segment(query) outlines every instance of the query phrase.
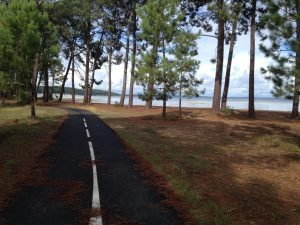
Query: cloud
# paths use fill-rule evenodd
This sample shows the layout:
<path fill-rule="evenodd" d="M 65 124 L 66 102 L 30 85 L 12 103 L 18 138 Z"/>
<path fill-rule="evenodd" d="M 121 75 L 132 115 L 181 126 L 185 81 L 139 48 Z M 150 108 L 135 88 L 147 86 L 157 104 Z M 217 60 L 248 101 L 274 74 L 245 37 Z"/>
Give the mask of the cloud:
<path fill-rule="evenodd" d="M 240 36 L 235 46 L 231 72 L 231 78 L 229 90 L 229 97 L 248 97 L 249 69 L 249 63 L 250 59 L 249 48 L 249 33 L 248 35 Z M 206 96 L 212 96 L 213 92 L 216 66 L 209 61 L 213 58 L 216 58 L 216 53 L 217 39 L 208 37 L 201 37 L 198 41 L 198 50 L 199 54 L 196 59 L 201 61 L 200 68 L 197 74 L 198 78 L 202 78 L 204 81 L 201 89 L 206 88 Z M 258 97 L 271 97 L 270 91 L 271 91 L 273 84 L 269 81 L 265 80 L 260 71 L 260 67 L 265 67 L 272 62 L 259 51 L 258 46 L 259 39 L 257 36 L 255 69 L 255 95 Z M 123 84 L 124 64 L 112 65 L 112 91 L 114 92 L 121 93 Z M 102 69 L 97 71 L 95 76 L 97 80 L 103 80 L 103 83 L 99 86 L 94 87 L 98 89 L 108 90 L 108 65 L 104 65 Z M 225 46 L 223 76 L 223 85 L 224 83 L 228 53 L 228 46 Z M 127 85 L 127 94 L 129 91 L 131 64 L 129 62 Z M 141 93 L 142 88 L 135 85 L 134 93 Z M 76 76 L 75 82 L 77 88 L 81 82 L 78 76 Z M 71 86 L 71 80 L 70 77 L 67 81 L 66 86 Z M 81 70 L 83 74 L 85 70 L 82 65 Z"/>
<path fill-rule="evenodd" d="M 250 61 L 249 46 L 249 35 L 245 35 L 240 37 L 239 37 L 237 42 L 235 46 L 233 59 L 232 64 L 231 73 L 231 77 L 229 89 L 229 97 L 248 97 L 249 75 L 249 65 Z M 216 58 L 216 50 L 217 42 L 215 38 L 205 37 L 198 40 L 198 44 L 199 54 L 198 59 L 202 62 L 199 71 L 197 72 L 197 76 L 204 79 L 203 86 L 207 90 L 205 95 L 209 96 L 213 96 L 214 80 L 215 78 L 216 64 L 213 64 L 209 61 L 213 58 Z M 267 58 L 259 51 L 258 47 L 259 43 L 257 41 L 256 50 L 255 73 L 255 95 L 258 97 L 271 97 L 270 91 L 271 91 L 273 84 L 269 81 L 265 80 L 263 76 L 260 71 L 260 67 L 266 67 L 271 61 Z M 224 84 L 225 75 L 226 71 L 228 54 L 228 46 L 225 46 L 224 55 L 223 79 L 222 84 Z M 257 40 L 259 40 L 258 36 Z"/>

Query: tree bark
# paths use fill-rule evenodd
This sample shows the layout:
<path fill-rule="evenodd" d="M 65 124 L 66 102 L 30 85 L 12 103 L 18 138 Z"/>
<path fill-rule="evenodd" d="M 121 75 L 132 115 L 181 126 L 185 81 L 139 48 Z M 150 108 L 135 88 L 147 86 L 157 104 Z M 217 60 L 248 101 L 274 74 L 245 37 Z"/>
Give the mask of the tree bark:
<path fill-rule="evenodd" d="M 167 103 L 167 98 L 166 87 L 166 83 L 164 83 L 163 94 L 163 109 L 162 116 L 165 120 L 166 119 L 166 115 Z"/>
<path fill-rule="evenodd" d="M 293 106 L 292 109 L 292 118 L 298 118 L 299 116 L 299 103 L 300 85 L 300 52 L 299 48 L 297 48 L 296 57 L 296 72 L 294 84 Z M 297 25 L 296 32 L 298 42 L 300 39 L 300 5 L 299 1 L 296 1 L 297 19 L 296 21 Z"/>
<path fill-rule="evenodd" d="M 112 81 L 112 62 L 113 46 L 113 42 L 111 39 L 110 43 L 109 52 L 109 72 L 108 76 L 109 80 L 108 95 L 108 100 L 107 104 L 110 105 L 111 103 L 111 97 Z"/>
<path fill-rule="evenodd" d="M 132 29 L 133 29 L 132 33 L 133 37 L 133 42 L 132 57 L 131 74 L 130 84 L 129 97 L 129 108 L 132 108 L 133 106 L 133 94 L 134 84 L 135 68 L 136 60 L 137 42 L 136 33 L 137 27 L 136 22 L 136 17 L 135 4 L 134 7 L 132 17 L 132 21 L 133 25 Z"/>
<path fill-rule="evenodd" d="M 166 118 L 166 113 L 167 103 L 166 105 L 167 101 L 167 93 L 166 86 L 167 88 L 166 81 L 167 83 L 166 78 L 166 73 L 163 69 L 164 82 L 163 91 L 163 109 L 162 116 L 165 120 Z M 167 58 L 166 57 L 165 41 L 164 39 L 163 41 L 163 59 Z"/>
<path fill-rule="evenodd" d="M 35 119 L 36 118 L 35 103 L 36 89 L 37 78 L 38 70 L 39 57 L 39 53 L 37 53 L 35 58 L 33 70 L 31 82 L 31 119 Z"/>
<path fill-rule="evenodd" d="M 179 118 L 182 118 L 182 73 L 180 76 L 180 80 L 179 93 Z"/>
<path fill-rule="evenodd" d="M 37 86 L 37 94 L 39 91 L 42 78 L 42 74 L 41 73 L 38 79 Z"/>
<path fill-rule="evenodd" d="M 225 81 L 223 92 L 221 107 L 222 112 L 223 111 L 226 109 L 227 105 L 227 100 L 229 87 L 231 71 L 231 68 L 233 56 L 234 47 L 236 39 L 237 19 L 236 21 L 235 19 L 232 30 L 232 35 L 231 37 L 229 50 L 227 66 L 226 72 Z"/>
<path fill-rule="evenodd" d="M 55 81 L 55 76 L 56 75 L 52 74 L 52 80 L 51 91 L 50 98 L 53 99 L 54 99 L 54 95 L 53 97 L 54 93 L 54 89 Z"/>
<path fill-rule="evenodd" d="M 45 63 L 44 74 L 45 78 L 44 76 L 45 81 L 43 82 L 45 82 L 44 89 L 43 102 L 48 102 L 49 98 L 49 74 L 47 63 Z"/>
<path fill-rule="evenodd" d="M 6 93 L 6 91 L 2 91 L 4 92 L 0 92 L 0 96 L 2 97 L 2 105 L 6 104 L 5 103 Z"/>
<path fill-rule="evenodd" d="M 214 91 L 212 107 L 212 113 L 216 113 L 220 112 L 220 107 L 222 79 L 223 68 L 224 54 L 224 39 L 225 35 L 224 26 L 224 19 L 219 16 L 218 21 L 218 37 L 217 54 L 217 58 L 216 71 L 215 80 Z M 223 8 L 224 0 L 219 0 L 218 2 L 219 6 L 219 10 L 223 11 Z"/>
<path fill-rule="evenodd" d="M 124 71 L 123 82 L 122 93 L 120 99 L 120 106 L 124 106 L 124 104 L 126 93 L 127 77 L 128 64 L 129 58 L 130 39 L 130 21 L 131 21 L 130 19 L 128 26 L 127 36 L 126 49 L 124 64 Z"/>
<path fill-rule="evenodd" d="M 89 78 L 90 56 L 90 44 L 91 40 L 90 33 L 90 29 L 89 27 L 86 41 L 86 64 L 85 81 L 84 98 L 83 102 L 84 104 L 88 104 L 89 84 Z M 88 22 L 90 22 L 89 20 Z"/>
<path fill-rule="evenodd" d="M 60 92 L 60 96 L 59 97 L 58 102 L 61 102 L 64 94 L 65 86 L 65 85 L 67 78 L 70 68 L 71 64 L 72 61 L 74 56 L 74 52 L 72 52 L 70 57 L 69 62 L 67 67 L 66 72 L 63 79 L 61 88 Z"/>
<path fill-rule="evenodd" d="M 255 79 L 254 81 L 255 69 L 255 41 L 256 21 L 256 0 L 252 0 L 251 22 L 251 26 L 250 43 L 250 60 L 249 79 L 249 97 L 248 116 L 251 118 L 255 118 L 255 107 L 254 103 L 255 99 L 254 94 L 254 87 Z"/>
<path fill-rule="evenodd" d="M 149 79 L 148 84 L 147 95 L 146 106 L 145 104 L 146 109 L 151 109 L 153 104 L 153 99 L 154 81 L 154 74 L 149 74 Z M 158 43 L 154 43 L 153 45 L 152 54 L 152 68 L 155 68 L 157 63 L 158 45 Z"/>
<path fill-rule="evenodd" d="M 75 83 L 74 79 L 75 75 L 75 58 L 73 54 L 72 61 L 72 104 L 75 104 L 75 93 L 76 95 L 75 90 Z"/>
<path fill-rule="evenodd" d="M 96 67 L 95 65 L 96 61 L 96 59 L 94 59 L 94 63 L 92 77 L 90 86 L 89 91 L 89 99 L 88 103 L 91 104 L 91 100 L 93 91 L 94 80 Z"/>

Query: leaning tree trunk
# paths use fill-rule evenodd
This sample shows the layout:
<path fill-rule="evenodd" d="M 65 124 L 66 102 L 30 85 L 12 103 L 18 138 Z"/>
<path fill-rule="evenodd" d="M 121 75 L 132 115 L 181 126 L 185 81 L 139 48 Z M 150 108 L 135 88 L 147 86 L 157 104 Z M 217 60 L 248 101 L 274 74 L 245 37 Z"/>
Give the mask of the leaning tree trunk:
<path fill-rule="evenodd" d="M 75 104 L 75 93 L 76 95 L 75 90 L 75 78 L 74 80 L 75 76 L 75 58 L 73 55 L 72 60 L 72 104 Z"/>
<path fill-rule="evenodd" d="M 61 88 L 60 93 L 60 95 L 58 101 L 61 102 L 64 94 L 65 86 L 65 85 L 67 78 L 70 68 L 72 60 L 74 56 L 74 54 L 72 51 L 69 61 L 66 71 L 66 72 L 63 79 Z"/>
<path fill-rule="evenodd" d="M 120 106 L 124 106 L 124 104 L 126 93 L 127 77 L 128 64 L 129 58 L 130 39 L 130 22 L 129 20 L 127 35 L 126 50 L 124 63 L 124 71 L 123 82 L 122 93 L 120 99 Z"/>
<path fill-rule="evenodd" d="M 43 82 L 45 82 L 44 89 L 43 102 L 48 102 L 49 98 L 49 76 L 47 64 L 45 64 L 44 73 L 44 77 L 45 81 Z"/>
<path fill-rule="evenodd" d="M 294 91 L 293 101 L 292 114 L 292 118 L 298 118 L 299 116 L 299 104 L 300 86 L 300 50 L 297 50 L 296 55 L 296 71 L 297 71 L 295 76 Z M 299 1 L 296 1 L 296 6 L 297 14 L 298 16 L 296 21 L 297 25 L 296 32 L 298 42 L 300 39 L 300 16 L 299 18 L 300 12 L 300 5 Z"/>
<path fill-rule="evenodd" d="M 222 82 L 223 65 L 224 57 L 224 40 L 225 35 L 224 26 L 225 24 L 223 19 L 219 17 L 218 20 L 218 36 L 217 55 L 217 60 L 216 71 L 215 80 L 214 91 L 212 107 L 212 112 L 217 114 L 220 110 L 221 90 Z M 219 0 L 219 8 L 222 12 L 223 8 L 224 0 Z"/>
<path fill-rule="evenodd" d="M 133 37 L 133 41 L 132 58 L 131 75 L 130 82 L 129 99 L 129 107 L 132 108 L 133 104 L 133 93 L 134 85 L 135 67 L 136 61 L 137 43 L 136 31 L 137 29 L 136 22 L 136 17 L 135 4 L 134 7 L 132 17 L 133 29 L 132 33 Z"/>
<path fill-rule="evenodd" d="M 249 101 L 248 112 L 248 116 L 252 118 L 255 118 L 255 107 L 254 103 L 255 99 L 254 94 L 254 85 L 255 65 L 255 41 L 256 21 L 256 0 L 252 0 L 251 22 L 251 26 L 250 45 L 250 61 L 249 80 Z"/>
<path fill-rule="evenodd" d="M 37 79 L 38 69 L 39 58 L 39 54 L 37 53 L 35 58 L 33 70 L 31 82 L 31 118 L 34 119 L 36 118 L 35 104 L 36 88 Z"/>
<path fill-rule="evenodd" d="M 113 46 L 113 42 L 111 39 L 110 43 L 109 52 L 109 72 L 108 74 L 109 82 L 108 86 L 109 84 L 108 91 L 108 100 L 107 104 L 110 105 L 111 103 L 111 96 L 112 80 L 112 62 Z"/>
<path fill-rule="evenodd" d="M 232 35 L 231 37 L 229 50 L 227 66 L 225 80 L 224 88 L 223 93 L 221 106 L 221 110 L 224 111 L 226 109 L 227 105 L 227 99 L 229 87 L 231 71 L 231 68 L 233 56 L 234 47 L 236 39 L 237 19 L 236 21 L 235 19 L 232 30 Z"/>

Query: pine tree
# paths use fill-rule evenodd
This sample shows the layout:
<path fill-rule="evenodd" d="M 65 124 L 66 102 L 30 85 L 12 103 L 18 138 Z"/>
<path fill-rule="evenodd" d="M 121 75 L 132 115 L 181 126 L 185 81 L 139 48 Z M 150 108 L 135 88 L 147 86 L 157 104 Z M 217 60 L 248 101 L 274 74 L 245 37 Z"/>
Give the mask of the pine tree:
<path fill-rule="evenodd" d="M 122 56 L 121 48 L 124 46 L 121 40 L 124 27 L 127 25 L 126 13 L 124 13 L 123 2 L 118 0 L 108 2 L 105 6 L 105 13 L 103 21 L 102 29 L 106 30 L 105 39 L 106 51 L 108 55 L 108 78 L 109 82 L 108 87 L 108 99 L 107 103 L 111 105 L 112 87 L 112 65 L 114 64 L 118 65 L 121 64 L 123 55 Z"/>
<path fill-rule="evenodd" d="M 156 90 L 154 89 L 155 83 L 158 79 L 160 72 L 158 64 L 160 58 L 159 53 L 159 49 L 163 46 L 165 41 L 170 42 L 169 37 L 177 28 L 179 16 L 177 13 L 178 0 L 166 1 L 151 0 L 147 2 L 144 6 L 138 9 L 138 14 L 141 19 L 141 33 L 140 38 L 145 42 L 148 47 L 146 51 L 141 54 L 141 58 L 138 60 L 137 67 L 137 72 L 139 76 L 139 83 L 144 86 L 144 93 L 140 97 L 146 101 L 146 108 L 148 109 L 152 108 L 152 102 L 155 95 Z"/>
<path fill-rule="evenodd" d="M 166 2 L 167 1 L 150 0 L 142 7 L 137 10 L 138 14 L 141 19 L 141 33 L 140 38 L 149 46 L 149 50 L 141 54 L 141 58 L 137 64 L 137 68 L 140 81 L 142 77 L 142 83 L 144 87 L 144 94 L 140 97 L 146 101 L 146 108 L 148 109 L 152 108 L 152 103 L 154 95 L 154 84 L 157 79 L 158 71 L 157 62 L 158 64 L 158 50 L 160 46 L 161 42 L 161 37 L 164 31 L 166 23 L 168 19 L 163 13 L 164 10 L 169 10 L 169 4 L 174 1 Z"/>
<path fill-rule="evenodd" d="M 221 104 L 221 110 L 223 111 L 226 109 L 227 105 L 227 100 L 229 89 L 230 80 L 231 74 L 231 69 L 233 57 L 234 47 L 237 40 L 239 34 L 240 35 L 248 31 L 248 27 L 242 15 L 242 4 L 240 0 L 233 0 L 235 1 L 231 1 L 231 3 L 228 7 L 229 10 L 228 15 L 227 27 L 230 27 L 226 29 L 232 29 L 227 32 L 225 42 L 227 44 L 229 44 L 229 48 L 227 64 L 223 92 Z"/>
<path fill-rule="evenodd" d="M 204 90 L 200 92 L 198 89 L 198 86 L 203 83 L 203 80 L 200 80 L 195 76 L 197 71 L 199 68 L 200 62 L 192 58 L 198 55 L 196 39 L 197 40 L 200 34 L 195 34 L 188 31 L 179 31 L 175 38 L 174 43 L 175 46 L 173 52 L 175 59 L 176 66 L 175 66 L 178 77 L 177 83 L 179 83 L 179 114 L 182 118 L 182 109 L 181 105 L 182 97 L 182 93 L 189 97 L 195 96 L 199 96 L 199 95 L 204 93 Z"/>
<path fill-rule="evenodd" d="M 0 70 L 13 77 L 19 83 L 20 83 L 23 90 L 31 92 L 31 117 L 34 119 L 36 115 L 35 112 L 35 104 L 36 88 L 38 68 L 40 61 L 40 57 L 42 49 L 42 32 L 46 30 L 48 26 L 51 26 L 47 12 L 41 13 L 38 8 L 37 2 L 32 0 L 25 1 L 17 0 L 13 0 L 7 4 L 1 4 L 1 11 L 0 26 L 5 25 L 5 36 L 10 36 L 9 44 L 2 33 L 0 36 L 0 49 L 5 48 L 5 54 L 8 54 L 12 62 L 5 66 L 3 65 L 3 61 L 0 61 Z M 51 30 L 49 35 L 52 35 L 53 30 Z M 6 51 L 10 49 L 10 53 Z"/>
<path fill-rule="evenodd" d="M 141 99 L 148 101 L 147 108 L 151 107 L 152 98 L 163 101 L 163 117 L 166 118 L 166 101 L 173 96 L 179 91 L 180 93 L 184 89 L 191 94 L 197 95 L 198 93 L 194 87 L 202 83 L 194 77 L 200 63 L 192 58 L 197 54 L 196 47 L 197 49 L 196 40 L 199 36 L 181 27 L 184 17 L 178 6 L 178 0 L 165 2 L 157 1 L 148 1 L 146 5 L 142 8 L 141 19 L 141 36 L 147 45 L 151 46 L 150 50 L 146 48 L 142 53 L 137 65 L 137 77 L 138 83 L 143 85 L 144 89 L 144 94 L 140 95 Z M 157 31 L 151 32 L 150 24 L 158 24 Z M 150 17 L 157 12 L 159 8 L 165 10 L 159 10 L 160 14 L 155 17 Z"/>
<path fill-rule="evenodd" d="M 124 2 L 123 9 L 124 7 L 124 12 L 127 23 L 126 38 L 125 50 L 124 67 L 124 71 L 122 89 L 119 105 L 124 107 L 124 103 L 126 94 L 127 81 L 128 67 L 129 60 L 130 46 L 130 40 L 131 30 L 132 26 L 133 16 L 135 16 L 135 10 L 136 0 L 130 0 L 132 1 L 128 1 Z"/>
<path fill-rule="evenodd" d="M 77 0 L 70 1 L 66 0 L 59 0 L 61 1 L 54 2 L 52 18 L 53 23 L 57 26 L 60 41 L 63 55 L 67 62 L 64 75 L 62 81 L 60 93 L 58 101 L 61 102 L 63 97 L 65 88 L 65 84 L 67 80 L 70 69 L 72 68 L 72 78 L 75 73 L 73 66 L 73 61 L 75 65 L 75 59 L 79 54 L 82 50 L 81 51 L 80 40 L 81 35 L 80 32 L 80 21 L 81 17 L 80 8 L 81 2 Z"/>
<path fill-rule="evenodd" d="M 274 85 L 273 95 L 276 97 L 284 96 L 293 99 L 293 104 L 291 116 L 296 119 L 299 115 L 300 74 L 300 4 L 298 0 L 291 1 L 283 0 L 279 1 L 267 1 L 266 3 L 269 10 L 262 16 L 261 21 L 267 28 L 267 32 L 262 33 L 264 41 L 265 40 L 269 39 L 270 45 L 261 44 L 260 49 L 264 52 L 267 57 L 271 57 L 275 63 L 269 65 L 267 69 L 263 68 L 261 72 L 265 73 L 269 72 L 269 74 L 266 78 L 273 81 Z"/>
<path fill-rule="evenodd" d="M 255 72 L 255 43 L 256 23 L 256 18 L 257 4 L 257 0 L 252 0 L 251 5 L 251 15 L 250 42 L 250 59 L 249 78 L 249 98 L 248 115 L 249 117 L 254 118 L 255 116 L 255 103 L 254 105 L 255 97 L 254 88 L 255 82 L 254 84 Z"/>
<path fill-rule="evenodd" d="M 213 98 L 212 109 L 213 113 L 218 113 L 220 110 L 221 93 L 222 81 L 223 69 L 224 57 L 224 53 L 225 31 L 225 25 L 226 17 L 225 4 L 223 0 L 218 0 L 215 5 L 212 5 L 211 7 L 215 13 L 217 19 L 218 27 L 218 34 L 217 39 L 218 37 L 217 52 L 216 70 L 215 81 Z"/>
<path fill-rule="evenodd" d="M 136 3 L 135 1 L 133 6 L 132 13 L 131 24 L 132 36 L 132 40 L 133 44 L 132 48 L 131 65 L 131 72 L 130 83 L 129 94 L 129 98 L 128 107 L 132 108 L 133 104 L 133 99 L 135 78 L 135 70 L 136 62 L 137 44 L 137 34 L 136 36 L 137 28 L 137 22 L 136 7 Z"/>

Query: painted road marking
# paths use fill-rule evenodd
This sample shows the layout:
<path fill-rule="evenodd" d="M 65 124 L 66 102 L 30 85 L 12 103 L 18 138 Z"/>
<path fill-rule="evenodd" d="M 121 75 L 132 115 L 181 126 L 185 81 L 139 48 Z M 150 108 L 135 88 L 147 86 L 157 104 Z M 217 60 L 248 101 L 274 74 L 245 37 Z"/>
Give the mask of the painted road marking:
<path fill-rule="evenodd" d="M 88 129 L 86 129 L 86 133 L 88 138 L 90 138 L 91 137 Z"/>
<path fill-rule="evenodd" d="M 92 163 L 93 173 L 93 189 L 92 204 L 92 208 L 95 210 L 99 210 L 99 214 L 100 212 L 100 201 L 99 188 L 98 183 L 97 170 L 95 162 L 95 156 L 93 146 L 91 141 L 88 142 L 89 146 Z M 90 218 L 90 220 L 89 225 L 103 225 L 103 223 L 101 215 Z"/>
<path fill-rule="evenodd" d="M 83 120 L 84 124 L 86 121 L 86 119 L 84 117 Z"/>
<path fill-rule="evenodd" d="M 85 121 L 84 124 L 85 128 L 87 128 L 87 125 Z"/>

